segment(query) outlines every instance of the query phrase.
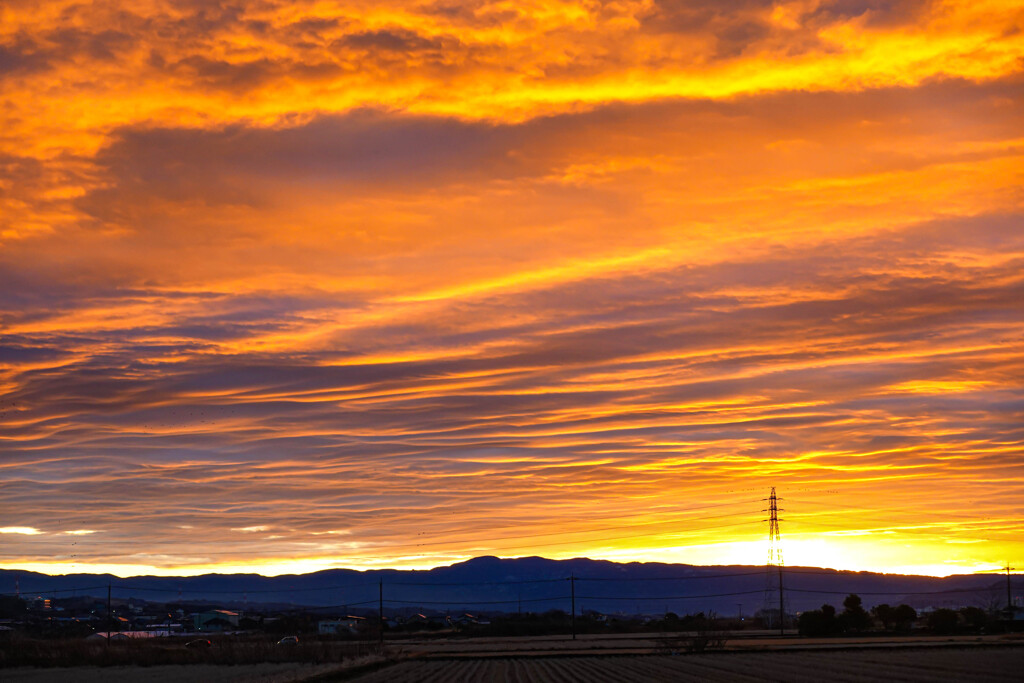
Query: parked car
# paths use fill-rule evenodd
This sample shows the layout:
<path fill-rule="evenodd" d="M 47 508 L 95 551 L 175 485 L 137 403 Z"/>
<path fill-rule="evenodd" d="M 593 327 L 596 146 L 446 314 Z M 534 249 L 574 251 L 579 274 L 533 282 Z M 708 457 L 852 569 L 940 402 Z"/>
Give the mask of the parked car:
<path fill-rule="evenodd" d="M 298 644 L 298 640 L 297 636 L 286 636 L 278 641 L 278 645 L 289 646 L 293 646 Z"/>
<path fill-rule="evenodd" d="M 207 648 L 211 647 L 212 643 L 209 639 L 196 639 L 190 641 L 186 643 L 185 648 Z"/>

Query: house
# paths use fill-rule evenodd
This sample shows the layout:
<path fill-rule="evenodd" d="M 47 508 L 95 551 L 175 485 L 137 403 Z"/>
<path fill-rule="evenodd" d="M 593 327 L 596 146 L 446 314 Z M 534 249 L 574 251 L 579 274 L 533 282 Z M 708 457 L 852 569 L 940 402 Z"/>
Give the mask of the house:
<path fill-rule="evenodd" d="M 109 641 L 143 640 L 156 637 L 165 636 L 166 634 L 162 632 L 145 631 L 123 632 L 109 632 L 103 631 L 94 633 L 86 637 L 86 640 L 105 640 L 109 637 Z"/>
<path fill-rule="evenodd" d="M 210 610 L 210 611 L 199 613 L 193 615 L 193 622 L 195 630 L 200 631 L 223 631 L 238 628 L 240 616 L 237 612 L 225 610 Z"/>
<path fill-rule="evenodd" d="M 148 625 L 150 630 L 176 633 L 180 633 L 184 631 L 183 623 L 164 621 L 159 623 L 152 623 Z"/>
<path fill-rule="evenodd" d="M 344 619 L 326 620 L 322 620 L 318 622 L 318 633 L 322 635 L 334 635 L 348 633 L 357 633 L 361 626 L 367 622 L 366 618 L 348 615 Z"/>

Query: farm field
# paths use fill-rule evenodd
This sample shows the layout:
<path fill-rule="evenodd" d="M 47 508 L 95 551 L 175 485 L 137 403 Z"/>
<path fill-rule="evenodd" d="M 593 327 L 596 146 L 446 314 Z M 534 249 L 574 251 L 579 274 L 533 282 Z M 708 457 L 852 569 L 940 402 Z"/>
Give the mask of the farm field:
<path fill-rule="evenodd" d="M 4 683 L 55 683 L 59 682 L 92 683 L 125 683 L 139 681 L 150 683 L 202 683 L 208 681 L 216 681 L 224 683 L 296 683 L 317 676 L 333 672 L 338 665 L 304 665 L 266 663 L 262 664 L 228 666 L 222 665 L 173 665 L 94 667 L 67 667 L 45 668 L 23 667 L 1 671 L 0 678 Z"/>
<path fill-rule="evenodd" d="M 366 657 L 339 663 L 313 664 L 271 663 L 229 665 L 207 664 L 187 664 L 144 666 L 88 666 L 41 668 L 33 667 L 20 667 L 0 670 L 0 682 L 7 683 L 131 683 L 142 681 L 149 683 L 207 683 L 212 680 L 221 683 L 299 683 L 312 680 L 322 681 L 325 676 L 336 675 L 340 678 L 348 675 L 351 669 L 374 664 L 381 659 L 376 657 Z"/>
<path fill-rule="evenodd" d="M 641 633 L 637 634 L 581 634 L 575 641 L 566 635 L 549 636 L 473 638 L 416 638 L 388 641 L 388 653 L 399 658 L 430 658 L 524 656 L 567 655 L 601 655 L 650 654 L 675 648 L 693 634 L 681 633 Z M 723 643 L 724 650 L 737 651 L 763 650 L 861 648 L 946 647 L 952 644 L 973 645 L 999 645 L 1008 643 L 1006 635 L 936 637 L 930 636 L 871 636 L 835 638 L 782 637 L 764 633 L 730 634 Z"/>
<path fill-rule="evenodd" d="M 353 679 L 359 683 L 446 683 L 450 682 L 555 683 L 591 682 L 595 683 L 648 682 L 728 682 L 791 681 L 795 683 L 825 681 L 847 682 L 892 681 L 912 683 L 927 683 L 935 681 L 972 681 L 983 682 L 1019 681 L 1024 667 L 1024 646 L 906 649 L 889 650 L 733 652 L 695 655 L 653 655 L 508 658 L 472 658 L 437 660 L 405 661 Z"/>

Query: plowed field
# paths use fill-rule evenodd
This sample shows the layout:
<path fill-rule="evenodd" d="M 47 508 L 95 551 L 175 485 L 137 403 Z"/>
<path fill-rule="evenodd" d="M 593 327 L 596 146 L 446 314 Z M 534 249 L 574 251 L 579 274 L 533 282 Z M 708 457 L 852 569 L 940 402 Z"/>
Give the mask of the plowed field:
<path fill-rule="evenodd" d="M 665 682 L 747 681 L 840 682 L 895 681 L 913 683 L 940 681 L 969 681 L 981 683 L 1024 680 L 1024 647 L 950 648 L 799 652 L 727 653 L 690 655 L 539 657 L 527 658 L 461 659 L 402 662 L 355 679 L 360 683 L 455 683 L 462 682 L 541 683 L 620 683 L 624 681 Z"/>

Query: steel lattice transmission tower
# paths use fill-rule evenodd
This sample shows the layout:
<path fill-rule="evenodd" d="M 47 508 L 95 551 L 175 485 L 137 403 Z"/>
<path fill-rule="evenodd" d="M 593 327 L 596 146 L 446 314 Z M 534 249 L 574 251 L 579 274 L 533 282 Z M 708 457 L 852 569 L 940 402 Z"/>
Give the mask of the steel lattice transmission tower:
<path fill-rule="evenodd" d="M 769 528 L 768 532 L 769 544 L 768 557 L 766 569 L 766 584 L 764 600 L 764 612 L 769 621 L 768 628 L 772 627 L 770 614 L 777 597 L 780 634 L 784 634 L 785 618 L 783 595 L 783 560 L 778 513 L 779 509 L 775 488 L 773 486 L 768 501 L 769 505 L 766 511 L 769 512 Z"/>

